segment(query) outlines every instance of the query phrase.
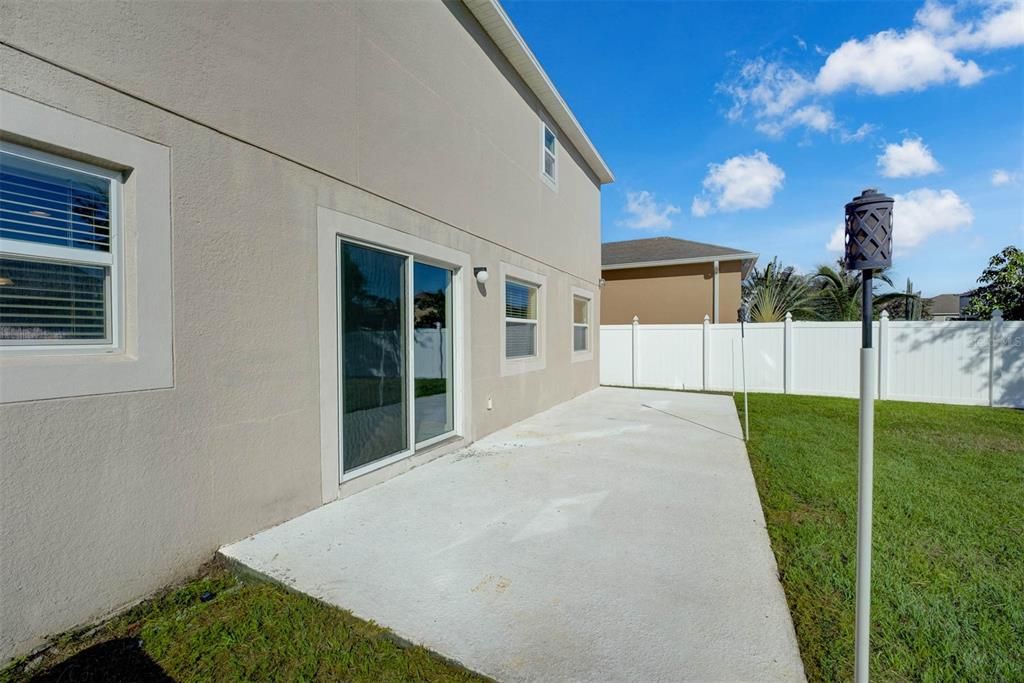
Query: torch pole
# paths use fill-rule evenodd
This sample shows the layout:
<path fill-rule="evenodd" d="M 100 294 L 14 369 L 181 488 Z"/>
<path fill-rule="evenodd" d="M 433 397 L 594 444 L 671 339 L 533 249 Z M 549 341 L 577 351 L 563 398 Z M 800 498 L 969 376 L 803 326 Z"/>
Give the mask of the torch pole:
<path fill-rule="evenodd" d="M 867 269 L 862 272 L 862 346 L 860 358 L 860 386 L 857 535 L 856 570 L 855 683 L 867 683 L 869 679 L 869 657 L 872 512 L 874 400 L 877 379 L 876 362 L 876 352 L 872 343 L 872 292 L 873 270 Z"/>
<path fill-rule="evenodd" d="M 741 361 L 742 387 L 744 398 L 744 440 L 749 441 L 749 412 L 747 390 L 745 368 L 745 323 L 746 315 L 745 311 L 740 321 L 741 325 Z"/>

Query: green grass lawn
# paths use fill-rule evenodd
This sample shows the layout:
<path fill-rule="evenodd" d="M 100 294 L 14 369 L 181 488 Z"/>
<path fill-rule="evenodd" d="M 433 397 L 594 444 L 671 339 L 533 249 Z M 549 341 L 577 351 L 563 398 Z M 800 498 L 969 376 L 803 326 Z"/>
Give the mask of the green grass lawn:
<path fill-rule="evenodd" d="M 1024 681 L 1024 411 L 886 401 L 876 403 L 871 675 L 877 681 Z M 811 681 L 851 680 L 853 664 L 857 459 L 857 401 L 846 399 L 756 394 L 750 396 L 750 458 L 808 676 Z"/>
<path fill-rule="evenodd" d="M 139 665 L 139 660 L 176 681 L 486 681 L 418 647 L 399 645 L 386 630 L 356 618 L 349 613 L 268 583 L 239 579 L 222 568 L 211 566 L 198 578 L 159 597 L 149 600 L 93 629 L 67 634 L 55 640 L 53 646 L 26 671 L 26 661 L 17 662 L 0 673 L 0 682 L 28 680 L 52 681 L 164 680 Z M 129 643 L 134 651 L 113 658 L 88 655 L 99 645 Z M 205 592 L 213 598 L 202 601 Z M 143 647 L 136 651 L 140 639 Z"/>

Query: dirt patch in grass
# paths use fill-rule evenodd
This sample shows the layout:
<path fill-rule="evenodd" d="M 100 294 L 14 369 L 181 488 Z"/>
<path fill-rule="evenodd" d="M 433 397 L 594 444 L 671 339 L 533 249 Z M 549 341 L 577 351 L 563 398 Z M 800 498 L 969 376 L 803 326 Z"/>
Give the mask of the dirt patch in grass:
<path fill-rule="evenodd" d="M 195 578 L 98 625 L 57 636 L 46 649 L 32 657 L 16 661 L 0 673 L 0 682 L 101 681 L 175 682 L 210 681 L 434 681 L 455 682 L 487 680 L 422 648 L 401 643 L 389 631 L 341 610 L 273 584 L 235 576 L 219 563 L 210 563 Z"/>

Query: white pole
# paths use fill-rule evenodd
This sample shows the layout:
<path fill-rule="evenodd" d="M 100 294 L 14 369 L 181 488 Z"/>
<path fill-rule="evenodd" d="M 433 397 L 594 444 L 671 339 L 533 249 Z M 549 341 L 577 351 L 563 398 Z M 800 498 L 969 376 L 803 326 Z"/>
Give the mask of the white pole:
<path fill-rule="evenodd" d="M 745 368 L 745 321 L 741 320 L 741 364 L 742 386 L 744 397 L 744 421 L 745 425 L 744 432 L 744 441 L 749 440 L 749 413 L 746 381 Z"/>
<path fill-rule="evenodd" d="M 873 440 L 874 402 L 877 378 L 877 356 L 872 341 L 872 270 L 865 269 L 862 273 L 862 347 L 860 357 L 860 384 L 857 529 L 856 574 L 855 661 L 855 683 L 869 683 L 869 654 L 871 579 L 872 494 L 873 482 Z"/>
<path fill-rule="evenodd" d="M 856 576 L 856 634 L 855 679 L 857 683 L 867 683 L 869 654 L 872 510 L 874 400 L 876 389 L 876 349 L 862 347 L 860 357 L 860 408 L 859 419 L 860 441 L 859 450 Z"/>

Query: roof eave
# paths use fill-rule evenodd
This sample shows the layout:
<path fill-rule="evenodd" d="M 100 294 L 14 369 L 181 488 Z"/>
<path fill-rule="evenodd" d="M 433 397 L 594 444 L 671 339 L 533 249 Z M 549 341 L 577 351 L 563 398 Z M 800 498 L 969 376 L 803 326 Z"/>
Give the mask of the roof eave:
<path fill-rule="evenodd" d="M 496 0 L 463 0 L 463 2 L 511 64 L 538 98 L 549 114 L 570 140 L 602 185 L 614 182 L 614 176 L 589 138 L 501 6 Z"/>
<path fill-rule="evenodd" d="M 611 270 L 652 267 L 695 264 L 704 263 L 712 263 L 716 261 L 756 261 L 759 257 L 759 253 L 741 252 L 721 255 L 665 260 L 636 262 L 617 264 L 602 264 L 602 270 Z"/>

